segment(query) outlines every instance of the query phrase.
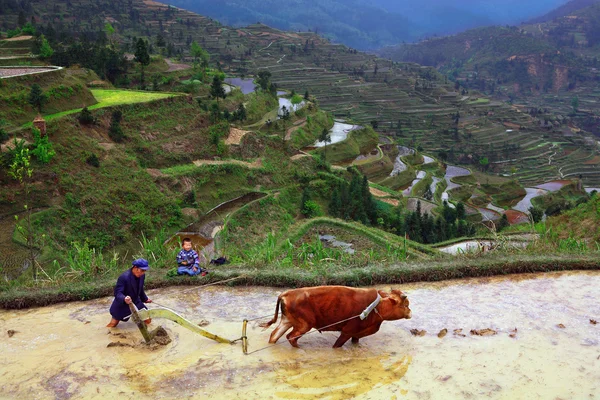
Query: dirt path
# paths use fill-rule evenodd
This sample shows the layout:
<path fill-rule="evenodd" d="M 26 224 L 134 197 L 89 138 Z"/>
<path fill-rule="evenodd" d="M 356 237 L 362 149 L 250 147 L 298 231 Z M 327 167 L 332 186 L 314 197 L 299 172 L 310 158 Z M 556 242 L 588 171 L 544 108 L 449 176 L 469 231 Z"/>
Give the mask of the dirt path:
<path fill-rule="evenodd" d="M 167 63 L 169 67 L 167 71 L 165 72 L 172 72 L 177 71 L 190 69 L 191 67 L 190 65 L 181 63 L 177 63 L 175 62 L 171 59 L 165 58 L 165 62 Z"/>
<path fill-rule="evenodd" d="M 247 134 L 251 131 L 247 131 L 231 127 L 230 130 L 229 135 L 225 141 L 225 144 L 230 145 L 240 145 L 242 138 Z"/>
<path fill-rule="evenodd" d="M 197 160 L 193 162 L 196 166 L 211 165 L 221 165 L 234 164 L 242 166 L 253 169 L 262 168 L 262 160 L 258 159 L 251 163 L 243 161 L 232 159 L 226 160 Z"/>
<path fill-rule="evenodd" d="M 306 125 L 306 118 L 302 118 L 304 119 L 299 120 L 294 123 L 294 126 L 290 127 L 286 132 L 285 140 L 287 141 L 292 139 L 291 138 L 293 133 Z"/>
<path fill-rule="evenodd" d="M 33 38 L 33 36 L 19 36 L 17 37 L 10 38 L 6 39 L 3 39 L 3 41 L 11 42 L 20 41 L 24 41 L 29 40 Z"/>

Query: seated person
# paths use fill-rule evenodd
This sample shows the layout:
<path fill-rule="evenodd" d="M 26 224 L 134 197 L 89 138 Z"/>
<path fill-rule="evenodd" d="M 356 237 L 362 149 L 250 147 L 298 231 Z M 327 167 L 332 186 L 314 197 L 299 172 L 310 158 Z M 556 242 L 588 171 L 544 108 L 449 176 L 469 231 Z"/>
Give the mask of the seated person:
<path fill-rule="evenodd" d="M 192 243 L 190 238 L 184 238 L 182 242 L 182 250 L 178 253 L 177 258 L 178 267 L 177 274 L 180 275 L 184 275 L 186 274 L 192 276 L 200 274 L 201 276 L 205 276 L 208 272 L 207 270 L 200 267 L 199 264 L 199 257 L 197 252 L 192 249 Z"/>

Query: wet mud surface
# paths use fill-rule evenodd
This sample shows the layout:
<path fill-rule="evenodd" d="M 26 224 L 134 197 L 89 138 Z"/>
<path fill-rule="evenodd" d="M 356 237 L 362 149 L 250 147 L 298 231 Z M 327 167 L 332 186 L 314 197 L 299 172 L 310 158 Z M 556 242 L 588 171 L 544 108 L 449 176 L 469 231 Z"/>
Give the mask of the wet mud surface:
<path fill-rule="evenodd" d="M 0 311 L 0 398 L 75 399 L 128 398 L 319 399 L 516 399 L 597 399 L 600 394 L 600 325 L 591 322 L 600 320 L 600 272 L 527 275 L 393 286 L 408 293 L 414 317 L 410 320 L 386 321 L 375 335 L 362 339 L 358 345 L 347 344 L 339 350 L 331 348 L 337 336 L 335 332 L 311 333 L 299 340 L 300 349 L 294 349 L 285 341 L 265 349 L 271 329 L 264 331 L 257 325 L 273 316 L 278 288 L 221 288 L 191 289 L 171 288 L 148 291 L 151 298 L 180 312 L 192 322 L 205 324 L 208 331 L 233 340 L 241 337 L 242 318 L 268 317 L 248 323 L 249 356 L 243 355 L 240 344 L 220 344 L 193 333 L 169 321 L 153 320 L 150 329 L 163 325 L 172 341 L 155 349 L 142 344 L 142 338 L 134 323 L 122 323 L 115 329 L 106 328 L 110 298 L 21 311 Z M 106 347 L 116 342 L 125 344 Z"/>

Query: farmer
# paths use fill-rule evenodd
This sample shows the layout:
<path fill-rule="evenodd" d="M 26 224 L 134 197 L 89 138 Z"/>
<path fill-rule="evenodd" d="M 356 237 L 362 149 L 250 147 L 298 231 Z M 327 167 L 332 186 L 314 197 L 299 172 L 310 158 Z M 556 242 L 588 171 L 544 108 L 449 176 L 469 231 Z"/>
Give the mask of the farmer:
<path fill-rule="evenodd" d="M 144 303 L 151 303 L 144 291 L 145 272 L 149 269 L 148 261 L 144 259 L 137 259 L 132 262 L 132 267 L 119 276 L 114 291 L 115 298 L 110 308 L 110 313 L 112 318 L 107 327 L 116 327 L 120 321 L 128 321 L 131 315 L 129 304 L 133 303 L 138 309 L 147 309 Z M 147 325 L 151 323 L 151 318 L 144 321 Z"/>

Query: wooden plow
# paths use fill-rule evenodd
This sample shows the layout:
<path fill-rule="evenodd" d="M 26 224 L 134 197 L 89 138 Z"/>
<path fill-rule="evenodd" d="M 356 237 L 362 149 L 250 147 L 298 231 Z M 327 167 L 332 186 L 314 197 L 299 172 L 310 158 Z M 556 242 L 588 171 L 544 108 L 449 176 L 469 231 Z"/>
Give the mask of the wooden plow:
<path fill-rule="evenodd" d="M 242 330 L 242 335 L 239 339 L 231 340 L 227 339 L 211 333 L 203 329 L 197 325 L 185 319 L 185 318 L 173 311 L 165 308 L 151 309 L 145 309 L 139 310 L 132 302 L 129 306 L 131 311 L 131 318 L 137 326 L 147 344 L 155 337 L 159 328 L 150 332 L 144 321 L 151 318 L 161 318 L 170 320 L 187 329 L 209 339 L 225 344 L 232 344 L 241 340 L 244 353 L 247 354 L 247 349 L 248 345 L 247 341 L 246 332 L 248 320 L 244 320 Z"/>

